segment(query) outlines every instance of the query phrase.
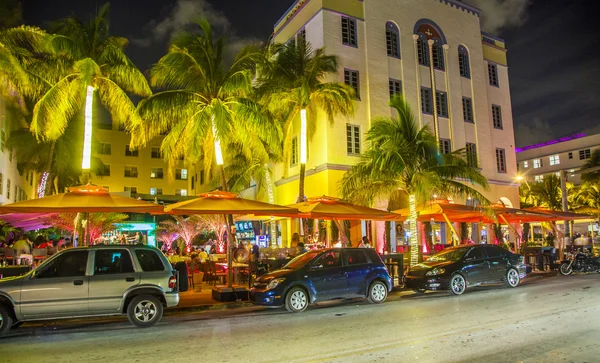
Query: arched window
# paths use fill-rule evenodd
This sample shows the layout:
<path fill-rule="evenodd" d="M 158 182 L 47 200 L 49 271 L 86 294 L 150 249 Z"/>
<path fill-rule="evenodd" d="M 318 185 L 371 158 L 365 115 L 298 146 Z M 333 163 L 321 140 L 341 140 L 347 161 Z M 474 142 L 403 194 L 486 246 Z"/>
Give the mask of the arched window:
<path fill-rule="evenodd" d="M 470 78 L 470 67 L 468 50 L 463 45 L 459 45 L 458 50 L 459 70 L 461 76 L 466 78 Z"/>
<path fill-rule="evenodd" d="M 427 39 L 421 34 L 419 34 L 419 38 L 417 40 L 417 45 L 418 61 L 420 65 L 428 66 L 429 64 L 429 55 Z"/>
<path fill-rule="evenodd" d="M 400 43 L 399 30 L 397 26 L 392 22 L 386 22 L 386 33 L 387 55 L 393 57 L 400 58 Z"/>

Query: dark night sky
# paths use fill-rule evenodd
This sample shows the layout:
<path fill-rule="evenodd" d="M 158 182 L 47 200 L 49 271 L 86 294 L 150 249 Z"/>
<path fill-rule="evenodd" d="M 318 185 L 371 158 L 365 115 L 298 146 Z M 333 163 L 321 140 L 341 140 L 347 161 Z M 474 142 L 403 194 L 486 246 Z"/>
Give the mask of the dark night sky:
<path fill-rule="evenodd" d="M 600 7 L 594 0 L 464 0 L 484 9 L 487 18 L 481 20 L 486 28 L 507 41 L 510 78 L 517 145 L 522 146 L 578 132 L 600 133 L 598 119 L 600 95 L 600 25 L 595 14 Z M 170 35 L 201 14 L 231 34 L 232 42 L 239 46 L 254 41 L 266 41 L 273 29 L 273 25 L 294 0 L 112 0 L 111 5 L 111 33 L 132 40 L 127 52 L 138 67 L 145 70 L 165 52 Z M 105 0 L 24 0 L 24 20 L 26 24 L 44 26 L 50 21 L 73 14 L 82 19 L 87 19 Z"/>

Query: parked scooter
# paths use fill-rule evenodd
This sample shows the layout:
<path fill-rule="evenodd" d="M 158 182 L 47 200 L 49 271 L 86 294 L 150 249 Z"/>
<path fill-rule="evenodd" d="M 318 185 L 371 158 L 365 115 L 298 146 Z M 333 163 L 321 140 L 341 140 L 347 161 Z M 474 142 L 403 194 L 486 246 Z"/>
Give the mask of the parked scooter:
<path fill-rule="evenodd" d="M 567 253 L 565 256 L 565 260 L 563 260 L 559 270 L 561 274 L 566 276 L 571 274 L 574 272 L 596 272 L 600 273 L 600 258 L 595 256 L 590 253 L 586 253 L 578 251 L 573 252 L 575 253 Z"/>

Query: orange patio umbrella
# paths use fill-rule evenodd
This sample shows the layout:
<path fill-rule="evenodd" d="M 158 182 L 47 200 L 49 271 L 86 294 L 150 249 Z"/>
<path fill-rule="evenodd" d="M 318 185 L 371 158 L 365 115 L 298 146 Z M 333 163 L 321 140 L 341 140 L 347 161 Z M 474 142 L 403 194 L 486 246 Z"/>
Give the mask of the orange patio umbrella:
<path fill-rule="evenodd" d="M 107 190 L 94 185 L 89 184 L 85 186 L 73 187 L 69 188 L 69 192 L 37 199 L 33 199 L 0 206 L 0 213 L 70 213 L 85 212 L 89 213 L 104 212 L 159 213 L 163 211 L 163 207 L 160 205 L 127 197 L 115 194 L 111 194 Z"/>
<path fill-rule="evenodd" d="M 259 216 L 296 217 L 298 214 L 298 210 L 293 208 L 266 203 L 258 201 L 240 198 L 236 193 L 217 191 L 199 194 L 198 198 L 184 201 L 169 205 L 164 210 L 166 213 L 178 215 L 209 214 L 251 214 Z"/>
<path fill-rule="evenodd" d="M 315 198 L 309 198 L 308 201 L 290 205 L 288 207 L 297 209 L 301 214 L 297 217 L 314 219 L 337 220 L 374 220 L 397 221 L 403 220 L 402 216 L 389 212 L 372 208 L 351 204 L 340 199 L 326 196 L 322 196 Z"/>
<path fill-rule="evenodd" d="M 566 221 L 578 220 L 595 219 L 595 217 L 591 215 L 570 212 L 556 211 L 552 211 L 551 209 L 543 207 L 531 207 L 524 210 L 545 214 L 552 215 L 552 221 L 559 221 L 568 220 Z"/>
<path fill-rule="evenodd" d="M 485 218 L 489 218 L 482 207 L 470 206 L 454 203 L 447 200 L 436 200 L 424 203 L 417 206 L 417 220 L 421 222 L 427 222 L 431 221 L 440 222 L 446 222 L 450 224 L 450 221 L 455 222 L 465 222 L 470 223 L 482 222 Z M 405 218 L 409 218 L 410 212 L 410 208 L 405 208 L 393 211 L 393 212 L 399 214 Z"/>
<path fill-rule="evenodd" d="M 211 214 L 219 214 L 223 215 L 236 214 L 251 214 L 261 216 L 296 217 L 299 210 L 282 206 L 251 200 L 240 198 L 237 194 L 229 192 L 216 191 L 201 194 L 197 198 L 173 204 L 168 206 L 164 209 L 166 213 L 178 215 Z M 231 231 L 228 231 L 227 246 L 228 276 L 228 286 L 232 287 L 232 262 L 230 244 L 230 239 Z"/>

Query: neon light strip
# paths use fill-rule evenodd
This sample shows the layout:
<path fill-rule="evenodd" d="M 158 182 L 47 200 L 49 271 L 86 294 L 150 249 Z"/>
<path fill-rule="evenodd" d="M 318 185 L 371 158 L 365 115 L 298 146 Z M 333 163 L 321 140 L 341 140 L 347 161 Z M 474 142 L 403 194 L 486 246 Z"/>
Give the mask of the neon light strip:
<path fill-rule="evenodd" d="M 300 145 L 300 163 L 302 164 L 306 164 L 307 158 L 307 114 L 306 109 L 302 109 L 301 112 L 301 122 Z"/>
<path fill-rule="evenodd" d="M 224 164 L 223 159 L 221 145 L 219 137 L 218 138 L 216 127 L 214 121 L 214 115 L 212 118 L 212 128 L 214 140 L 214 146 L 215 150 L 216 162 L 219 166 Z"/>
<path fill-rule="evenodd" d="M 85 118 L 84 141 L 83 149 L 82 170 L 90 169 L 91 157 L 92 131 L 92 113 L 93 99 L 94 87 L 88 85 L 87 90 L 85 110 Z"/>
<path fill-rule="evenodd" d="M 569 141 L 581 138 L 588 136 L 587 135 L 583 133 L 579 133 L 571 136 L 567 136 L 559 138 L 560 139 L 552 140 L 547 142 L 521 147 L 523 148 L 515 148 L 515 152 L 517 152 L 517 153 L 529 150 L 543 147 L 568 141 Z"/>

